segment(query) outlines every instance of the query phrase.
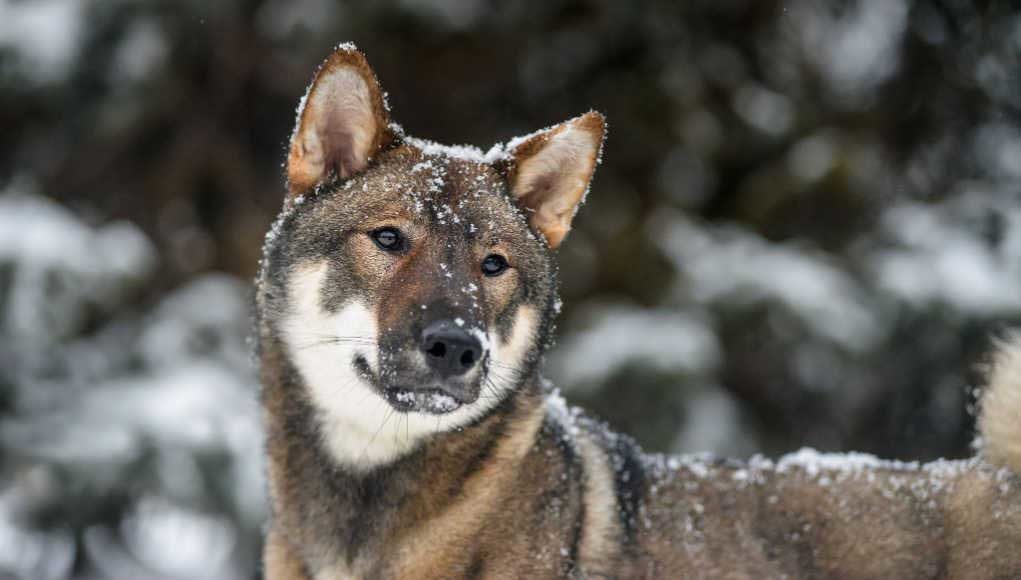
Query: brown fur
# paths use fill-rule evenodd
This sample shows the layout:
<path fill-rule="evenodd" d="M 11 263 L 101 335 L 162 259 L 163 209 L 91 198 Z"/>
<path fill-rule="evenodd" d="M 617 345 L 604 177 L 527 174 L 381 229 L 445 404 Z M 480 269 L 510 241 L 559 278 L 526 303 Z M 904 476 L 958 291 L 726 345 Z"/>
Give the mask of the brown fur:
<path fill-rule="evenodd" d="M 259 349 L 272 518 L 264 552 L 265 577 L 272 580 L 507 578 L 728 578 L 967 579 L 1021 578 L 1021 480 L 1007 468 L 1020 464 L 1016 403 L 1021 395 L 1021 349 L 998 357 L 982 419 L 988 460 L 918 464 L 885 463 L 859 456 L 825 457 L 806 452 L 774 463 L 759 459 L 747 463 L 643 455 L 632 441 L 566 407 L 541 381 L 538 363 L 552 327 L 556 280 L 549 250 L 561 242 L 594 169 L 603 133 L 603 118 L 594 112 L 532 136 L 511 147 L 510 156 L 491 162 L 427 153 L 430 146 L 390 132 L 380 89 L 362 55 L 345 46 L 326 62 L 309 92 L 309 100 L 334 98 L 317 92 L 319 80 L 348 66 L 365 82 L 371 101 L 343 114 L 316 106 L 301 111 L 289 160 L 291 199 L 266 247 L 257 300 Z M 393 357 L 412 351 L 423 304 L 448 308 L 509 341 L 515 320 L 536 319 L 529 348 L 515 368 L 517 385 L 481 416 L 455 429 L 437 430 L 393 460 L 362 468 L 331 455 L 328 411 L 320 407 L 285 338 L 281 322 L 293 308 L 291 275 L 325 271 L 316 306 L 332 314 L 354 299 L 372 311 Z M 301 142 L 306 131 L 350 135 L 369 119 L 371 149 L 352 148 L 350 139 L 313 138 L 310 151 L 325 143 L 321 160 L 305 160 Z M 379 227 L 397 227 L 410 240 L 407 252 L 383 253 L 367 235 Z M 511 268 L 500 277 L 482 278 L 477 265 L 493 251 L 507 256 Z M 468 282 L 479 285 L 478 304 L 469 309 L 457 292 Z M 550 149 L 568 131 L 581 131 L 582 140 L 565 149 Z M 426 217 L 417 207 L 418 193 L 435 186 Z M 437 208 L 462 207 L 464 220 L 440 219 Z M 419 169 L 425 163 L 444 176 L 441 188 Z"/>
<path fill-rule="evenodd" d="M 1021 571 L 1021 557 L 1013 548 L 1021 539 L 1021 494 L 1016 484 L 1004 487 L 992 470 L 975 464 L 961 465 L 944 476 L 920 471 L 865 470 L 853 474 L 831 473 L 827 484 L 800 468 L 784 473 L 751 470 L 749 480 L 734 481 L 735 468 L 714 469 L 706 479 L 686 470 L 668 477 L 650 505 L 670 507 L 647 509 L 651 532 L 643 534 L 640 542 L 649 550 L 648 561 L 658 561 L 661 572 L 653 577 L 698 577 L 887 578 L 1013 578 Z"/>
<path fill-rule="evenodd" d="M 1016 578 L 1021 571 L 1021 489 L 1015 477 L 975 462 L 949 464 L 943 468 L 824 470 L 812 475 L 803 468 L 748 467 L 697 462 L 672 470 L 662 458 L 642 458 L 647 478 L 641 486 L 633 540 L 627 540 L 619 523 L 614 521 L 602 551 L 570 557 L 574 543 L 584 542 L 586 514 L 602 504 L 616 519 L 621 507 L 613 495 L 585 493 L 592 469 L 611 469 L 613 452 L 585 422 L 578 437 L 565 445 L 597 441 L 597 452 L 611 459 L 601 464 L 563 459 L 563 434 L 538 424 L 547 413 L 538 395 L 521 399 L 516 413 L 495 418 L 429 447 L 415 463 L 420 474 L 400 510 L 386 516 L 392 524 L 376 552 L 364 553 L 353 569 L 332 577 L 381 578 L 561 578 L 569 576 L 599 578 Z M 278 497 L 278 506 L 287 509 L 308 500 L 308 481 L 292 471 L 288 497 Z M 273 561 L 286 545 L 282 538 L 270 536 L 266 570 L 285 569 Z M 287 562 L 288 574 L 301 569 L 296 560 Z"/>

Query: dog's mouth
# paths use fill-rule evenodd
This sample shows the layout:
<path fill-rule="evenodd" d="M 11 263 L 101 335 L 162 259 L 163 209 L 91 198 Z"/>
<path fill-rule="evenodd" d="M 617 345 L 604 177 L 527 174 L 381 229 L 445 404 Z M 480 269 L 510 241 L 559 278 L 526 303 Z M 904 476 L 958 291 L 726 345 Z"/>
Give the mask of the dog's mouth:
<path fill-rule="evenodd" d="M 399 412 L 422 412 L 437 415 L 441 415 L 453 412 L 462 407 L 466 403 L 447 392 L 437 388 L 421 389 L 410 389 L 399 387 L 384 388 L 383 394 L 387 401 Z"/>
<path fill-rule="evenodd" d="M 478 387 L 473 388 L 470 384 L 453 383 L 447 384 L 438 382 L 433 378 L 407 376 L 402 378 L 392 377 L 385 379 L 373 373 L 366 359 L 358 354 L 354 360 L 354 365 L 364 379 L 372 384 L 380 395 L 398 412 L 403 413 L 417 412 L 434 415 L 449 414 L 478 400 Z M 412 388 L 408 384 L 422 384 L 427 386 Z"/>

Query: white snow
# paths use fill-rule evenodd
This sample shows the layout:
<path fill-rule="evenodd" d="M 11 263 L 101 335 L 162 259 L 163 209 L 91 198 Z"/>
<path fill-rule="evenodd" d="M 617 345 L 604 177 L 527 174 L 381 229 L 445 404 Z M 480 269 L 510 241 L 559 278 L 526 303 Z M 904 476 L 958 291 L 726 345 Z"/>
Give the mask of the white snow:
<path fill-rule="evenodd" d="M 29 578 L 41 580 L 62 580 L 68 578 L 76 554 L 74 538 L 70 530 L 60 529 L 44 532 L 27 529 L 19 524 L 17 511 L 28 499 L 19 496 L 19 490 L 9 490 L 0 495 L 0 570 L 13 574 L 15 578 Z"/>
<path fill-rule="evenodd" d="M 225 517 L 212 515 L 187 506 L 176 504 L 163 497 L 143 497 L 120 526 L 127 550 L 148 568 L 162 573 L 172 578 L 210 578 L 228 574 L 232 563 L 228 560 L 236 543 L 236 531 Z M 167 546 L 173 546 L 173 550 L 166 550 Z"/>
<path fill-rule="evenodd" d="M 876 87 L 896 72 L 899 67 L 900 49 L 907 22 L 909 6 L 904 0 L 865 0 L 852 4 L 847 10 L 832 10 L 829 5 L 811 0 L 788 1 L 784 9 L 786 18 L 790 18 L 798 34 L 791 36 L 799 45 L 805 60 L 814 65 L 815 70 L 825 78 L 827 88 L 835 93 L 835 97 L 850 104 L 858 103 Z"/>
<path fill-rule="evenodd" d="M 1021 311 L 1021 263 L 1016 257 L 1021 254 L 1021 208 L 998 206 L 994 198 L 979 191 L 946 202 L 933 204 L 903 203 L 887 210 L 882 218 L 882 229 L 898 244 L 893 247 L 877 247 L 870 256 L 869 263 L 881 289 L 919 307 L 925 307 L 934 303 L 948 305 L 960 310 L 981 315 Z M 983 217 L 995 213 L 1004 217 L 1005 241 L 997 247 L 985 240 L 981 222 Z"/>
<path fill-rule="evenodd" d="M 427 157 L 438 157 L 483 164 L 492 163 L 508 157 L 502 145 L 497 144 L 485 152 L 477 147 L 470 145 L 445 145 L 430 140 L 411 137 L 405 137 L 405 142 L 417 148 Z"/>
<path fill-rule="evenodd" d="M 456 409 L 460 406 L 459 402 L 451 396 L 446 394 L 435 392 L 429 392 L 422 405 L 433 412 L 445 413 L 450 412 Z"/>
<path fill-rule="evenodd" d="M 790 130 L 795 119 L 795 107 L 788 97 L 756 83 L 749 83 L 739 89 L 735 94 L 733 101 L 733 107 L 736 113 L 748 124 L 771 136 L 778 137 L 786 133 Z"/>
<path fill-rule="evenodd" d="M 148 365 L 153 368 L 173 368 L 180 365 L 180 361 L 194 358 L 222 360 L 238 368 L 248 367 L 250 356 L 248 345 L 238 342 L 237 337 L 244 336 L 250 332 L 250 310 L 246 298 L 250 289 L 242 281 L 227 275 L 214 273 L 198 277 L 188 284 L 167 294 L 146 319 L 144 328 L 137 342 L 138 348 Z"/>
<path fill-rule="evenodd" d="M 698 223 L 675 212 L 662 211 L 647 226 L 650 237 L 674 262 L 677 268 L 684 276 L 675 291 L 679 300 L 690 300 L 700 305 L 727 304 L 731 307 L 768 301 L 779 302 L 816 335 L 853 351 L 862 352 L 877 344 L 888 330 L 887 325 L 878 315 L 870 295 L 862 285 L 821 252 L 792 243 L 776 244 L 735 225 L 711 225 Z"/>
<path fill-rule="evenodd" d="M 2 304 L 6 330 L 23 342 L 44 342 L 66 337 L 85 324 L 89 306 L 95 306 L 108 311 L 114 309 L 146 279 L 156 266 L 156 253 L 153 245 L 138 228 L 128 222 L 116 222 L 96 228 L 84 224 L 63 207 L 48 199 L 32 193 L 32 184 L 17 181 L 6 192 L 0 193 L 0 265 L 7 264 L 14 272 L 6 304 Z"/>
<path fill-rule="evenodd" d="M 11 48 L 19 68 L 32 81 L 43 83 L 59 82 L 67 77 L 75 63 L 81 41 L 83 24 L 82 11 L 87 4 L 78 0 L 36 0 L 29 2 L 14 0 L 0 0 L 0 48 Z"/>
<path fill-rule="evenodd" d="M 573 321 L 576 330 L 563 338 L 560 344 L 550 353 L 549 372 L 561 386 L 574 388 L 606 378 L 613 370 L 630 361 L 643 363 L 661 371 L 704 372 L 715 367 L 720 361 L 720 349 L 715 335 L 705 320 L 698 316 L 675 311 L 651 311 L 632 306 L 616 305 L 590 306 L 591 312 L 585 319 Z"/>
<path fill-rule="evenodd" d="M 854 473 L 866 470 L 885 469 L 890 470 L 911 471 L 919 469 L 919 464 L 915 462 L 883 461 L 870 454 L 850 452 L 846 453 L 821 453 L 811 448 L 803 448 L 795 452 L 783 456 L 776 462 L 776 470 L 781 473 L 789 471 L 793 468 L 800 468 L 808 475 L 814 477 L 825 471 L 837 471 L 847 473 Z"/>
<path fill-rule="evenodd" d="M 255 453 L 250 459 L 258 463 L 258 453 L 250 448 L 251 442 L 259 438 L 258 416 L 255 408 L 255 384 L 243 382 L 236 371 L 216 362 L 189 362 L 185 359 L 178 362 L 178 367 L 142 377 L 126 376 L 85 392 L 77 403 L 64 411 L 56 411 L 49 422 L 54 429 L 44 433 L 34 424 L 6 423 L 0 429 L 9 440 L 32 446 L 33 454 L 57 461 L 77 460 L 116 464 L 132 460 L 141 445 L 150 444 L 196 448 L 212 448 L 225 444 L 240 452 Z"/>

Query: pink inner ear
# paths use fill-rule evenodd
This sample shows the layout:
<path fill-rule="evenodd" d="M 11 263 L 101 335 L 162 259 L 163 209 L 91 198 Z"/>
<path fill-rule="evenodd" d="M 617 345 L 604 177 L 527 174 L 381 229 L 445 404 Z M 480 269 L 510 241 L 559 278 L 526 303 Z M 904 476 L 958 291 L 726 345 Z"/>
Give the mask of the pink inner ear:
<path fill-rule="evenodd" d="M 363 170 L 367 163 L 367 159 L 360 159 L 355 150 L 356 145 L 354 137 L 351 132 L 338 129 L 328 130 L 324 132 L 322 142 L 328 156 L 323 170 L 325 174 L 324 178 L 328 179 L 331 173 L 340 178 L 346 178 Z"/>
<path fill-rule="evenodd" d="M 388 121 L 382 94 L 375 77 L 364 58 L 359 52 L 347 47 L 342 47 L 330 57 L 317 74 L 310 88 L 299 115 L 298 125 L 293 135 L 288 162 L 289 188 L 292 196 L 306 191 L 334 177 L 347 178 L 365 169 L 372 155 L 386 143 Z"/>
<path fill-rule="evenodd" d="M 592 112 L 561 124 L 527 139 L 515 148 L 513 154 L 516 164 L 512 177 L 512 192 L 520 205 L 530 211 L 530 223 L 538 231 L 543 234 L 552 248 L 557 247 L 569 231 L 573 217 L 582 202 L 596 165 L 603 138 L 604 126 L 603 118 L 599 113 Z"/>

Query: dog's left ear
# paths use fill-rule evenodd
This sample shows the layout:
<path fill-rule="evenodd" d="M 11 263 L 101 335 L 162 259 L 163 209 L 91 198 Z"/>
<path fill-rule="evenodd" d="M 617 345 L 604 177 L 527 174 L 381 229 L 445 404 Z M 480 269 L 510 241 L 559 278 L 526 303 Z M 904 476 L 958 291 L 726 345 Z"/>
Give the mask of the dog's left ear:
<path fill-rule="evenodd" d="M 605 119 L 599 112 L 591 111 L 581 116 L 526 137 L 509 142 L 508 147 L 511 156 L 508 177 L 512 194 L 519 206 L 528 212 L 531 226 L 545 237 L 550 247 L 556 249 L 570 230 L 572 220 L 584 198 L 599 158 L 605 131 Z"/>
<path fill-rule="evenodd" d="M 295 129 L 291 138 L 287 167 L 289 194 L 297 195 L 333 178 L 347 178 L 363 170 L 376 153 L 392 140 L 384 97 L 376 77 L 363 55 L 351 43 L 339 46 L 320 67 L 299 108 Z"/>

